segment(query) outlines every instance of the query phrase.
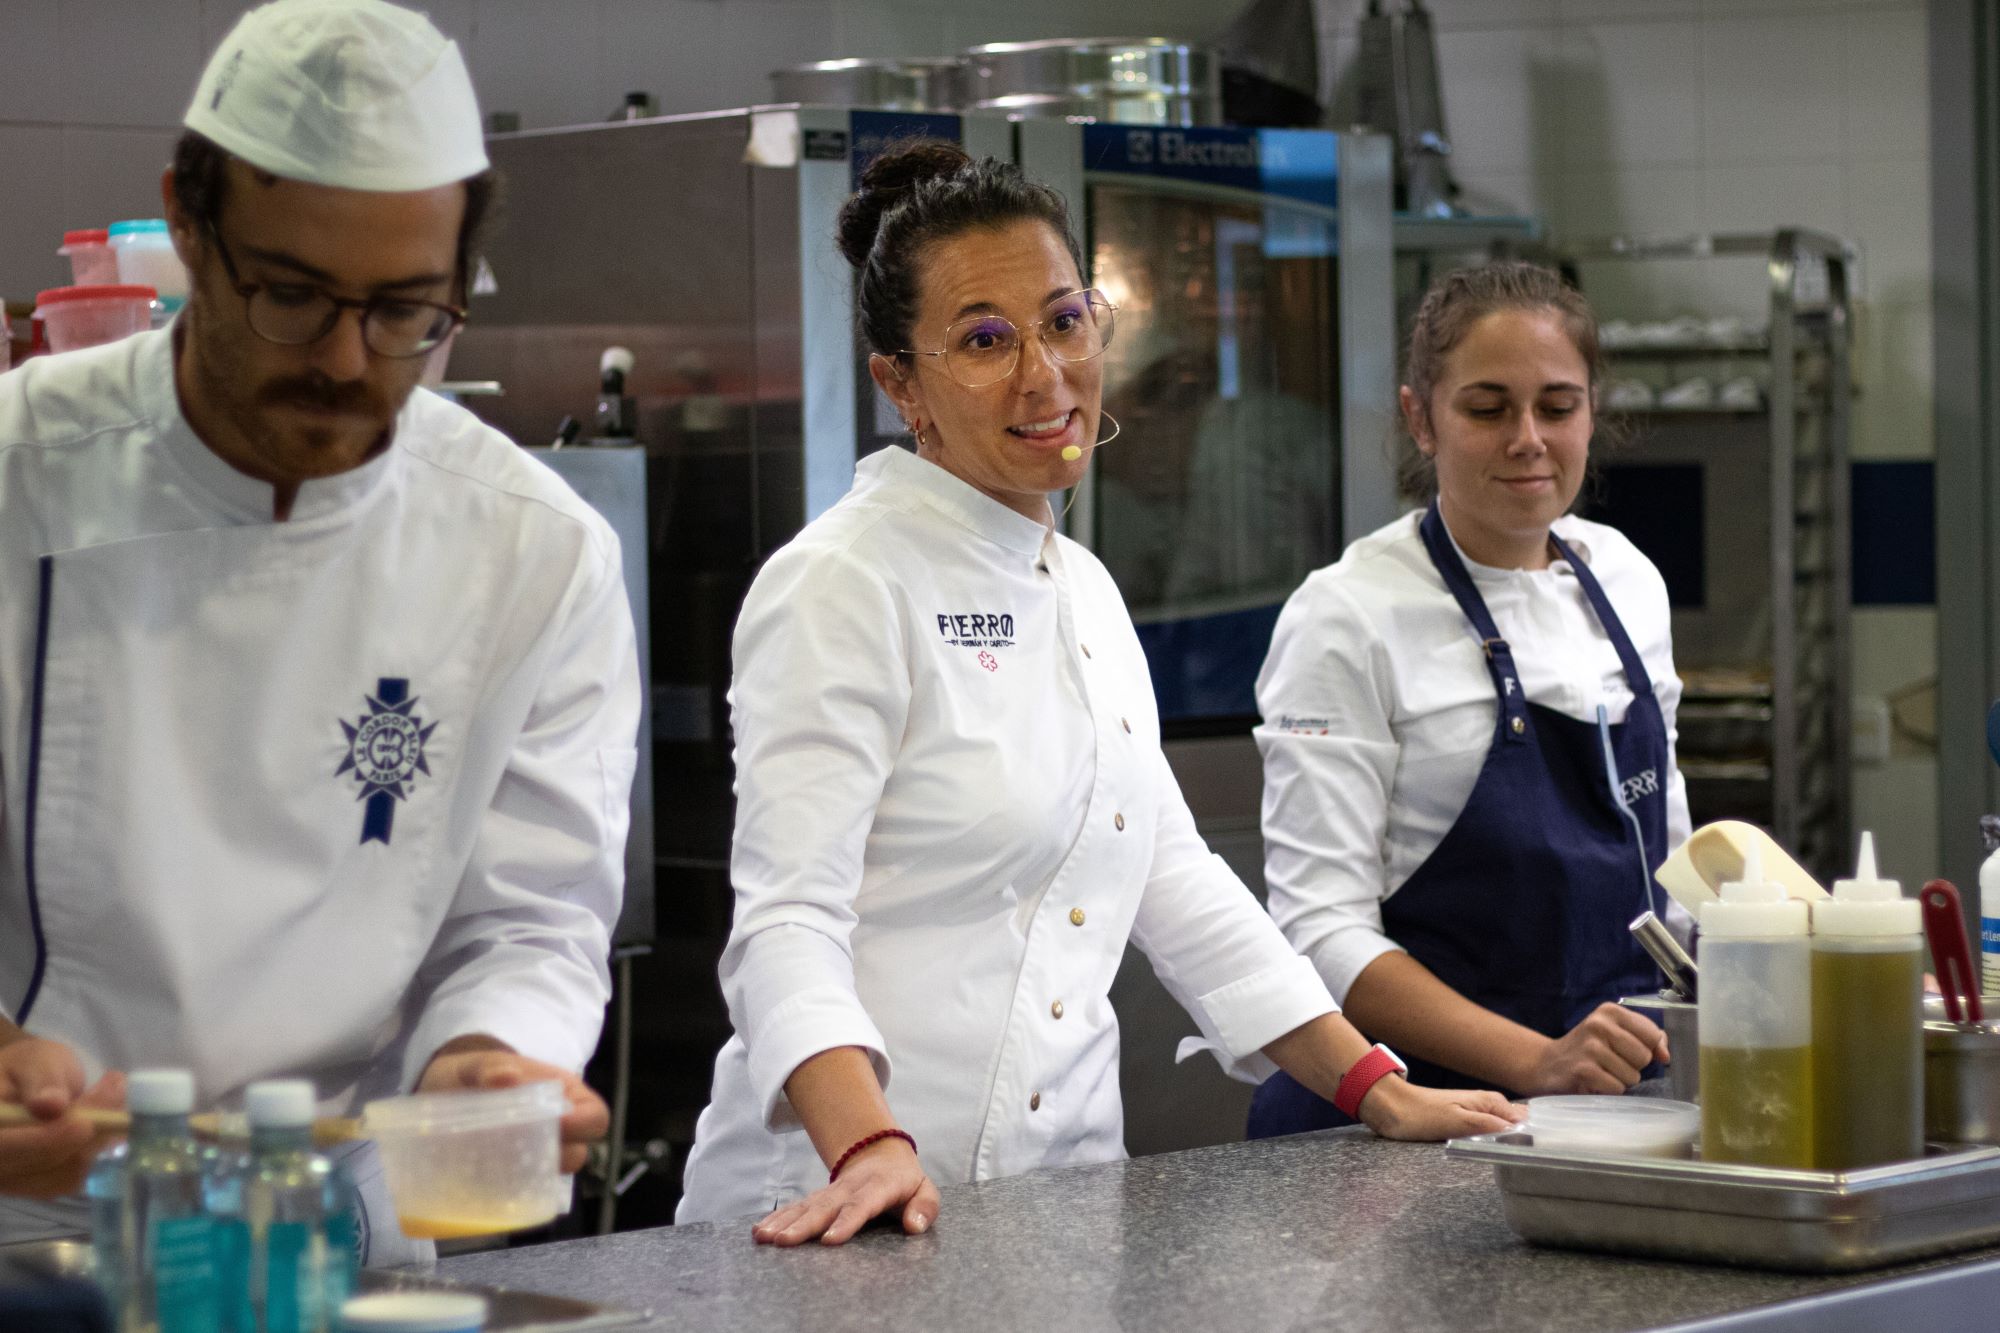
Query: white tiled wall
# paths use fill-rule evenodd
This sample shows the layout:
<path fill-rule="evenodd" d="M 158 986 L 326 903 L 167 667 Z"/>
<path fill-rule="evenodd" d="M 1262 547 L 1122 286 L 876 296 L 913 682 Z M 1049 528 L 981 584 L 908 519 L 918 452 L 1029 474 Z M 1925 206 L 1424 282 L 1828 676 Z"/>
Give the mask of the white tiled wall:
<path fill-rule="evenodd" d="M 1925 6 L 1918 0 L 1432 0 L 1448 127 L 1469 197 L 1487 209 L 1539 213 L 1559 239 L 1620 233 L 1664 236 L 1799 223 L 1853 240 L 1860 252 L 1854 454 L 1864 459 L 1932 456 L 1928 103 Z M 1856 771 L 1857 821 L 1876 829 L 1886 863 L 1911 880 L 1935 873 L 1935 758 L 1900 733 L 1888 763 Z M 1755 314 L 1761 267 L 1751 261 L 1648 264 L 1587 273 L 1603 313 L 1645 317 L 1693 311 Z M 1931 677 L 1936 612 L 1929 608 L 1864 608 L 1854 615 L 1857 697 L 1897 695 Z M 1320 0 L 1327 94 L 1340 100 L 1362 0 Z"/>

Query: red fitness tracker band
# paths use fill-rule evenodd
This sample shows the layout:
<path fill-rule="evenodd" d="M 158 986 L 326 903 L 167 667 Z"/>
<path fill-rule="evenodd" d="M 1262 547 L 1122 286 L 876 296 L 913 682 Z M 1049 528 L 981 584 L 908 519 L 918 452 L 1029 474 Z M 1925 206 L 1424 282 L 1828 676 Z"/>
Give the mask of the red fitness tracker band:
<path fill-rule="evenodd" d="M 1352 1119 L 1360 1121 L 1359 1107 L 1366 1095 L 1381 1078 L 1389 1074 L 1407 1075 L 1407 1065 L 1385 1045 L 1377 1043 L 1344 1074 L 1337 1087 L 1334 1102 L 1336 1108 Z"/>

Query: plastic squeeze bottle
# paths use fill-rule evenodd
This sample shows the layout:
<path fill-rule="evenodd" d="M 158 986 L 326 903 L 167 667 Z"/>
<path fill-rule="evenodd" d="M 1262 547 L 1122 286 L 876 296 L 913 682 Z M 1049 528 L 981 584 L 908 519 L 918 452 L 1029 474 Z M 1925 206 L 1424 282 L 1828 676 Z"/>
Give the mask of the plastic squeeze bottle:
<path fill-rule="evenodd" d="M 1924 1073 L 1922 993 L 1923 949 L 1920 903 L 1902 896 L 1900 884 L 1877 876 L 1872 833 L 1862 833 L 1855 877 L 1836 881 L 1831 898 L 1812 905 L 1812 1009 L 1815 1160 L 1820 1169 L 1845 1170 L 1920 1157 L 1923 1146 Z"/>
<path fill-rule="evenodd" d="M 102 1153 L 86 1179 L 99 1279 L 117 1313 L 120 1333 L 213 1333 L 220 1322 L 212 1222 L 204 1210 L 204 1183 L 213 1154 L 194 1139 L 188 1127 L 195 1093 L 192 1075 L 183 1069 L 136 1070 L 128 1078 L 127 1105 L 133 1119 L 129 1140 Z"/>
<path fill-rule="evenodd" d="M 1699 1066 L 1702 1097 L 1702 1159 L 1709 1161 L 1792 1168 L 1814 1167 L 1811 960 L 1808 909 L 1762 875 L 1761 857 L 1753 842 L 1746 856 L 1742 880 L 1723 883 L 1717 899 L 1701 905 L 1701 984 L 1698 1004 Z"/>

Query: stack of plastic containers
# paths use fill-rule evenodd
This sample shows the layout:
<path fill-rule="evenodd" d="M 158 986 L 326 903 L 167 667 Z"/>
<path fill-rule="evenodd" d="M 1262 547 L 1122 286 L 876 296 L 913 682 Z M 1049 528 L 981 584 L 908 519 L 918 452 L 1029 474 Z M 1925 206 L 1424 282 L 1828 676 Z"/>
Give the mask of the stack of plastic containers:
<path fill-rule="evenodd" d="M 151 287 L 156 291 L 163 315 L 169 317 L 184 304 L 188 293 L 188 275 L 173 247 L 166 223 L 163 219 L 137 219 L 113 223 L 107 230 L 109 244 L 116 258 L 117 283 Z"/>

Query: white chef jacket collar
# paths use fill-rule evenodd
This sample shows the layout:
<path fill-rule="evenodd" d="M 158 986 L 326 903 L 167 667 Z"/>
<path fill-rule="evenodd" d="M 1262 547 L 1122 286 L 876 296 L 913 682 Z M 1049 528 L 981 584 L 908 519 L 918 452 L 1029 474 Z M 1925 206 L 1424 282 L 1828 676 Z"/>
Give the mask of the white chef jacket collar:
<path fill-rule="evenodd" d="M 1031 556 L 1039 554 L 1052 532 L 1051 524 L 1028 518 L 982 492 L 950 472 L 900 446 L 888 446 L 860 460 L 855 470 L 858 478 L 872 485 L 907 485 L 921 491 L 932 506 L 978 534 L 1008 550 Z"/>
<path fill-rule="evenodd" d="M 179 318 L 167 329 L 139 335 L 148 342 L 137 350 L 136 381 L 144 410 L 156 428 L 158 444 L 190 481 L 215 500 L 221 507 L 245 522 L 272 521 L 273 485 L 238 471 L 201 440 L 183 415 L 175 383 L 174 340 Z M 298 522 L 335 513 L 371 496 L 388 474 L 398 450 L 392 444 L 359 467 L 337 475 L 301 484 L 288 520 Z M 407 404 L 397 418 L 396 431 L 401 429 L 409 410 Z"/>
<path fill-rule="evenodd" d="M 1454 550 L 1465 565 L 1469 573 L 1476 582 L 1495 583 L 1526 574 L 1541 572 L 1514 568 L 1497 567 L 1480 563 L 1467 554 L 1452 532 L 1440 509 L 1440 521 Z M 1574 532 L 1574 525 L 1564 522 L 1571 516 L 1563 515 L 1551 528 L 1585 563 L 1589 563 L 1592 557 L 1588 542 Z M 1567 568 L 1567 561 L 1553 560 L 1549 569 L 1554 570 L 1559 566 Z M 1416 518 L 1420 521 L 1422 516 L 1420 511 Z"/>

